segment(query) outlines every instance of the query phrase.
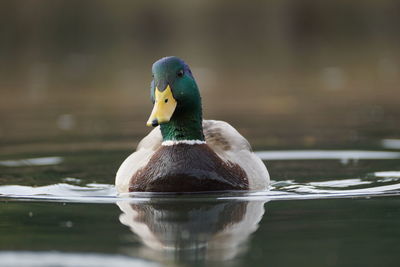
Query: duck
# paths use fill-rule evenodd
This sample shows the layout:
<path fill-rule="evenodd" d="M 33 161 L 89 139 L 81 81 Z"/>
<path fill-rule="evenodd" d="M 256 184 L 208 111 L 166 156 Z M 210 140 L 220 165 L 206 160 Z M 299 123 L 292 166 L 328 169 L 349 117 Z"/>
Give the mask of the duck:
<path fill-rule="evenodd" d="M 182 59 L 174 56 L 160 58 L 152 65 L 152 77 L 150 92 L 153 108 L 149 118 L 146 124 L 155 128 L 140 141 L 135 152 L 123 161 L 116 174 L 115 183 L 118 193 L 137 192 L 202 192 L 252 190 L 263 190 L 269 188 L 269 174 L 265 164 L 253 151 L 248 141 L 233 127 L 229 123 L 218 120 L 203 120 L 200 91 L 190 68 Z"/>

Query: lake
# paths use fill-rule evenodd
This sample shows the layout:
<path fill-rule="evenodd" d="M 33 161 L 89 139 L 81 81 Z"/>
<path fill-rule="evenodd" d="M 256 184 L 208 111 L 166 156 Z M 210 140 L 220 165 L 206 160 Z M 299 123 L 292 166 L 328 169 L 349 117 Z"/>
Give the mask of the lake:
<path fill-rule="evenodd" d="M 400 218 L 400 161 L 399 140 L 390 139 L 378 140 L 372 137 L 369 145 L 355 145 L 353 150 L 347 143 L 342 145 L 332 142 L 332 148 L 324 149 L 298 144 L 301 149 L 293 149 L 294 145 L 270 145 L 275 149 L 265 150 L 269 145 L 258 144 L 254 149 L 267 165 L 271 175 L 272 183 L 270 191 L 182 195 L 138 193 L 118 196 L 113 185 L 115 172 L 122 161 L 133 149 L 136 139 L 130 144 L 100 138 L 101 142 L 84 141 L 86 137 L 77 135 L 77 142 L 59 139 L 38 141 L 22 146 L 18 143 L 5 146 L 0 159 L 1 181 L 1 226 L 0 259 L 4 266 L 118 266 L 122 265 L 145 266 L 171 265 L 210 266 L 216 265 L 231 266 L 253 265 L 258 266 L 272 265 L 277 266 L 298 265 L 303 266 L 375 266 L 383 263 L 387 266 L 397 266 L 399 258 L 397 250 L 400 233 L 397 225 Z M 262 128 L 256 119 L 254 133 L 247 120 L 242 126 L 254 144 L 259 142 Z M 92 122 L 103 116 L 93 114 Z M 269 126 L 264 128 L 267 136 Z M 13 146 L 17 151 L 11 154 Z"/>

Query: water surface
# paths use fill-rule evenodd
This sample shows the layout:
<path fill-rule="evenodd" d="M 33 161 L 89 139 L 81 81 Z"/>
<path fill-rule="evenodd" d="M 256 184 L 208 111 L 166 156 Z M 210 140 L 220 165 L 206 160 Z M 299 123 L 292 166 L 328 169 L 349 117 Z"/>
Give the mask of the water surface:
<path fill-rule="evenodd" d="M 113 185 L 113 177 L 70 176 L 84 170 L 87 166 L 76 164 L 76 160 L 90 162 L 97 167 L 107 163 L 112 165 L 113 153 L 104 158 L 96 152 L 29 158 L 14 158 L 0 161 L 4 184 L 0 188 L 2 222 L 0 226 L 1 238 L 0 249 L 0 260 L 8 266 L 87 266 L 131 265 L 136 266 L 178 265 L 239 266 L 251 264 L 257 266 L 268 264 L 281 266 L 294 265 L 321 266 L 353 266 L 358 265 L 375 266 L 383 263 L 387 266 L 396 266 L 399 258 L 396 249 L 400 235 L 398 224 L 400 217 L 400 188 L 399 153 L 391 151 L 301 150 L 257 151 L 258 155 L 277 173 L 282 167 L 280 180 L 272 177 L 271 189 L 265 191 L 186 194 L 177 195 L 146 193 L 117 194 Z M 17 178 L 22 174 L 32 179 Z M 124 151 L 115 151 L 115 158 Z"/>

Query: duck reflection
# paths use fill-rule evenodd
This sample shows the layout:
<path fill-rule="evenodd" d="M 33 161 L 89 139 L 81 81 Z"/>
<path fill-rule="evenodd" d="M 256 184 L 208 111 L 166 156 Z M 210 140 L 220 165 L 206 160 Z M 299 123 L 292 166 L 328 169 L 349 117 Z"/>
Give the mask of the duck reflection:
<path fill-rule="evenodd" d="M 149 202 L 136 204 L 125 201 L 117 203 L 123 213 L 120 216 L 120 223 L 130 227 L 131 231 L 140 237 L 145 246 L 138 253 L 142 256 L 160 259 L 169 256 L 176 260 L 225 260 L 232 259 L 246 248 L 245 244 L 251 234 L 257 230 L 259 221 L 263 218 L 265 201 L 210 200 L 202 201 L 178 199 L 153 199 Z"/>

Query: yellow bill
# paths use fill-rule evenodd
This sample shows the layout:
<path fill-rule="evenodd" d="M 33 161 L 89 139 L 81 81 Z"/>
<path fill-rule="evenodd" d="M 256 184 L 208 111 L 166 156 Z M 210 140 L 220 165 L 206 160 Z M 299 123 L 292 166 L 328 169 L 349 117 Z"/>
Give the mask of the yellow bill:
<path fill-rule="evenodd" d="M 153 109 L 149 118 L 147 122 L 147 126 L 154 126 L 154 127 L 160 124 L 168 122 L 171 118 L 177 105 L 177 103 L 173 96 L 170 86 L 168 85 L 166 89 L 163 92 L 159 91 L 157 87 L 156 86 L 155 93 L 155 101 Z"/>

